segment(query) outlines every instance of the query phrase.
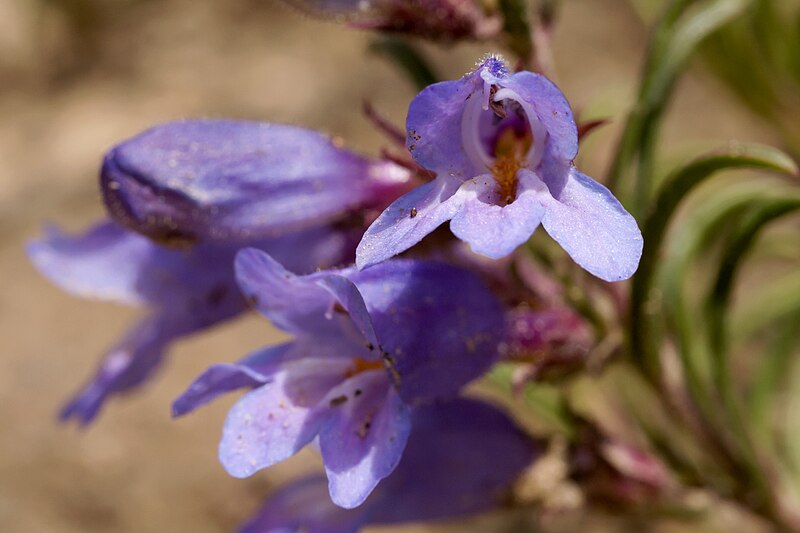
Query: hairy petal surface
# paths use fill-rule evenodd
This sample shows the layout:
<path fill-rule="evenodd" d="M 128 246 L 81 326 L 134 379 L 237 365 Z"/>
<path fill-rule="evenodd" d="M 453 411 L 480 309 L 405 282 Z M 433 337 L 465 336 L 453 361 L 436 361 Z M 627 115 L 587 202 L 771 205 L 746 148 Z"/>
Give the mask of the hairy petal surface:
<path fill-rule="evenodd" d="M 541 222 L 544 211 L 533 188 L 524 188 L 512 204 L 503 206 L 496 204 L 495 181 L 490 175 L 483 175 L 464 183 L 454 197 L 460 198 L 461 206 L 450 223 L 451 231 L 461 240 L 468 243 L 474 252 L 497 260 L 511 253 L 520 245 L 527 241 Z"/>
<path fill-rule="evenodd" d="M 609 190 L 572 167 L 561 189 L 553 194 L 542 194 L 540 198 L 545 208 L 542 224 L 545 229 L 581 267 L 598 277 L 607 281 L 617 281 L 629 278 L 636 271 L 641 256 L 643 244 L 641 233 L 635 220 L 621 205 Z"/>
<path fill-rule="evenodd" d="M 451 218 L 455 212 L 456 204 L 447 202 L 457 191 L 463 180 L 449 176 L 440 176 L 434 180 L 415 189 L 404 195 L 391 204 L 368 228 L 358 246 L 356 253 L 356 264 L 359 269 L 363 269 L 386 260 L 412 247 L 443 223 Z"/>
<path fill-rule="evenodd" d="M 329 391 L 342 381 L 350 363 L 347 359 L 309 358 L 288 362 L 277 372 L 272 375 L 272 381 L 248 393 L 237 402 L 228 414 L 219 448 L 219 458 L 226 471 L 234 477 L 247 477 L 258 471 L 291 457 L 311 441 L 330 418 L 330 407 L 321 401 Z"/>
<path fill-rule="evenodd" d="M 332 422 L 321 430 L 319 444 L 329 483 L 330 495 L 336 505 L 346 508 L 354 508 L 362 503 L 382 479 L 389 475 L 396 467 L 400 460 L 411 428 L 410 408 L 401 401 L 396 391 L 391 386 L 383 370 L 364 373 L 349 380 L 330 393 L 330 397 L 347 399 L 334 410 Z"/>

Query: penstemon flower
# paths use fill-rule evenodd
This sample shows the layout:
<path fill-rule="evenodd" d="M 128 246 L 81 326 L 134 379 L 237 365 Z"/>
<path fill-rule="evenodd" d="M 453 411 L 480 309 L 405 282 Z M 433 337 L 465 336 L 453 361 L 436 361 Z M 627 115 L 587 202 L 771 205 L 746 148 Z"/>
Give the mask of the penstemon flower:
<path fill-rule="evenodd" d="M 642 238 L 636 222 L 607 189 L 579 171 L 572 165 L 578 149 L 577 129 L 568 102 L 555 85 L 541 75 L 528 72 L 509 73 L 502 60 L 491 56 L 460 80 L 437 83 L 426 88 L 412 101 L 407 118 L 407 145 L 418 164 L 437 173 L 436 179 L 407 193 L 389 206 L 367 231 L 357 249 L 357 267 L 366 268 L 408 249 L 448 219 L 451 231 L 478 253 L 493 258 L 505 257 L 526 241 L 540 224 L 581 267 L 604 280 L 613 281 L 629 278 L 637 268 L 642 248 Z"/>
<path fill-rule="evenodd" d="M 237 255 L 236 272 L 243 292 L 274 324 L 295 336 L 294 341 L 262 350 L 233 365 L 216 365 L 204 373 L 174 404 L 175 415 L 185 414 L 222 393 L 242 387 L 255 387 L 229 411 L 219 449 L 221 463 L 232 476 L 244 477 L 290 457 L 317 437 L 329 482 L 332 501 L 346 509 L 360 505 L 380 481 L 394 471 L 403 452 L 412 422 L 412 407 L 421 403 L 454 396 L 464 384 L 482 375 L 496 359 L 503 323 L 503 309 L 478 278 L 464 270 L 443 264 L 404 260 L 391 261 L 360 273 L 353 268 L 294 277 L 265 253 L 248 248 Z"/>
<path fill-rule="evenodd" d="M 368 524 L 396 524 L 469 515 L 495 508 L 508 500 L 513 483 L 520 474 L 541 452 L 540 445 L 517 428 L 507 415 L 488 404 L 471 399 L 456 399 L 440 405 L 420 407 L 412 415 L 413 426 L 403 457 L 395 471 L 356 509 L 343 509 L 332 504 L 328 497 L 324 476 L 314 476 L 294 481 L 269 498 L 255 516 L 240 529 L 240 533 L 286 533 L 300 530 L 331 533 L 354 533 Z"/>
<path fill-rule="evenodd" d="M 28 256 L 40 272 L 65 291 L 84 297 L 148 308 L 147 312 L 104 357 L 93 378 L 62 408 L 61 419 L 75 419 L 84 424 L 91 422 L 98 414 L 108 398 L 139 386 L 154 374 L 172 342 L 234 317 L 248 308 L 236 285 L 232 264 L 238 245 L 200 244 L 188 249 L 166 248 L 111 221 L 102 221 L 80 236 L 67 236 L 52 227 L 43 239 L 28 244 Z M 346 233 L 325 228 L 317 228 L 255 243 L 297 271 L 311 271 L 318 267 L 336 264 L 351 256 L 354 239 Z M 297 248 L 297 242 L 303 242 L 304 248 Z"/>
<path fill-rule="evenodd" d="M 248 245 L 265 250 L 294 271 L 307 272 L 351 261 L 356 241 L 355 228 L 335 224 L 354 209 L 387 204 L 409 177 L 406 171 L 390 163 L 366 159 L 340 148 L 320 133 L 292 126 L 239 121 L 195 120 L 159 125 L 111 149 L 105 157 L 101 172 L 101 189 L 112 220 L 100 222 L 83 235 L 71 238 L 52 228 L 44 238 L 29 244 L 28 253 L 36 268 L 63 289 L 77 295 L 150 308 L 149 314 L 135 325 L 105 357 L 90 382 L 62 409 L 61 419 L 75 419 L 84 424 L 91 422 L 109 397 L 139 386 L 154 373 L 171 342 L 243 313 L 248 307 L 237 288 L 232 263 L 237 250 Z"/>

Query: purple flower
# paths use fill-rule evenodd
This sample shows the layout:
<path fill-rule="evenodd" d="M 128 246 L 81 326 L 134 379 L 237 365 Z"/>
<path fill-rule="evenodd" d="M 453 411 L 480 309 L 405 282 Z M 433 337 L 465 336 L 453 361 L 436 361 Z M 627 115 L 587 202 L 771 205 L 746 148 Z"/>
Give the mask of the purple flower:
<path fill-rule="evenodd" d="M 507 255 L 527 240 L 540 223 L 580 266 L 604 280 L 615 281 L 630 277 L 637 268 L 643 243 L 637 224 L 607 189 L 579 171 L 572 165 L 578 149 L 577 129 L 568 102 L 555 85 L 541 75 L 528 72 L 509 73 L 498 58 L 489 58 L 460 80 L 437 83 L 426 88 L 412 101 L 407 120 L 407 145 L 418 164 L 437 173 L 436 179 L 407 193 L 389 206 L 367 231 L 357 250 L 357 264 L 361 269 L 380 262 L 413 246 L 439 225 L 449 220 L 451 231 L 478 253 L 496 259 Z"/>
<path fill-rule="evenodd" d="M 413 427 L 402 459 L 396 470 L 381 484 L 359 508 L 347 510 L 336 506 L 328 498 L 324 476 L 314 476 L 293 482 L 272 496 L 252 519 L 240 529 L 240 533 L 294 533 L 299 530 L 322 533 L 354 533 L 367 524 L 393 524 L 441 519 L 472 514 L 492 509 L 509 498 L 514 480 L 540 453 L 538 444 L 518 429 L 504 413 L 485 403 L 466 399 L 457 399 L 445 404 L 418 408 L 413 415 Z"/>
<path fill-rule="evenodd" d="M 361 272 L 352 268 L 300 276 L 292 275 L 270 256 L 258 250 L 245 249 L 236 256 L 236 274 L 243 292 L 272 323 L 296 337 L 291 342 L 258 351 L 236 364 L 211 366 L 173 405 L 174 414 L 182 415 L 228 391 L 243 387 L 255 387 L 229 411 L 220 445 L 220 461 L 230 474 L 241 478 L 290 457 L 317 437 L 329 482 L 331 497 L 336 504 L 350 509 L 362 503 L 376 485 L 396 468 L 411 428 L 411 407 L 423 402 L 454 396 L 463 385 L 484 373 L 496 359 L 503 322 L 502 309 L 487 288 L 470 272 L 439 263 L 394 260 Z"/>
<path fill-rule="evenodd" d="M 82 235 L 74 237 L 65 235 L 55 228 L 49 228 L 44 238 L 28 244 L 28 255 L 39 271 L 61 288 L 75 295 L 148 308 L 149 312 L 107 353 L 93 378 L 62 410 L 61 419 L 75 419 L 86 425 L 94 419 L 108 397 L 127 391 L 143 383 L 160 364 L 169 345 L 177 339 L 233 317 L 247 309 L 246 301 L 239 291 L 234 278 L 233 261 L 238 246 L 221 244 L 200 244 L 187 249 L 174 249 L 161 246 L 110 221 L 105 221 L 94 226 Z M 303 272 L 338 263 L 350 257 L 354 240 L 345 233 L 319 228 L 256 243 L 293 268 Z"/>
<path fill-rule="evenodd" d="M 370 206 L 384 206 L 401 193 L 410 177 L 408 171 L 388 162 L 368 160 L 336 146 L 329 138 L 315 131 L 288 125 L 222 120 L 189 120 L 156 126 L 118 145 L 108 152 L 104 160 L 101 175 L 102 192 L 111 216 L 124 226 L 160 242 L 175 243 L 250 241 L 272 237 L 334 221 L 348 211 Z"/>
<path fill-rule="evenodd" d="M 43 240 L 28 245 L 30 259 L 44 274 L 62 288 L 78 295 L 149 307 L 151 311 L 106 356 L 92 381 L 62 410 L 62 419 L 76 418 L 85 424 L 96 416 L 107 397 L 138 386 L 150 376 L 174 340 L 237 315 L 248 307 L 234 279 L 233 257 L 245 245 L 264 249 L 293 270 L 304 273 L 352 260 L 354 229 L 334 228 L 352 209 L 386 205 L 406 185 L 408 172 L 388 162 L 371 161 L 341 149 L 323 135 L 299 127 L 238 121 L 194 120 L 160 125 L 114 147 L 105 157 L 101 173 L 101 189 L 113 222 L 102 222 L 80 237 L 67 237 L 53 228 Z M 179 246 L 170 249 L 155 243 Z"/>

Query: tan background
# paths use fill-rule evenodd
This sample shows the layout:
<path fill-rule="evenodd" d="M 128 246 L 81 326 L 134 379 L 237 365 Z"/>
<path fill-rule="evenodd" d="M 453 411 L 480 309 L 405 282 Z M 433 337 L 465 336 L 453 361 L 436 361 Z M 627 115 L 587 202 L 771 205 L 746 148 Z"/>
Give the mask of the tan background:
<path fill-rule="evenodd" d="M 233 398 L 227 398 L 186 419 L 173 423 L 169 418 L 169 402 L 209 363 L 231 360 L 276 337 L 265 321 L 252 316 L 181 344 L 161 374 L 140 394 L 111 404 L 88 432 L 55 423 L 57 408 L 90 375 L 97 358 L 116 338 L 136 314 L 133 310 L 72 298 L 49 285 L 26 263 L 23 242 L 36 236 L 43 221 L 55 221 L 76 232 L 103 215 L 96 189 L 96 169 L 105 149 L 155 123 L 181 117 L 234 117 L 294 123 L 342 136 L 352 147 L 374 155 L 382 143 L 359 113 L 361 99 L 367 97 L 400 124 L 414 89 L 380 59 L 364 54 L 371 35 L 305 18 L 267 0 L 201 2 L 197 0 L 105 1 L 99 17 L 75 29 L 51 1 L 1 0 L 0 5 L 0 275 L 0 533 L 192 531 L 196 533 L 232 531 L 280 480 L 317 464 L 311 454 L 245 481 L 230 479 L 216 462 L 216 447 L 221 421 Z M 559 83 L 575 107 L 589 117 L 612 116 L 617 123 L 594 134 L 583 147 L 580 163 L 585 172 L 601 178 L 626 105 L 634 90 L 646 33 L 636 14 L 621 0 L 566 0 L 555 44 Z M 772 141 L 767 131 L 737 106 L 697 67 L 683 82 L 666 131 L 666 153 L 678 158 L 729 139 Z M 473 45 L 432 53 L 445 76 L 459 77 L 489 48 Z M 492 517 L 451 525 L 447 531 L 498 531 Z M 619 523 L 570 521 L 566 529 L 617 530 Z"/>

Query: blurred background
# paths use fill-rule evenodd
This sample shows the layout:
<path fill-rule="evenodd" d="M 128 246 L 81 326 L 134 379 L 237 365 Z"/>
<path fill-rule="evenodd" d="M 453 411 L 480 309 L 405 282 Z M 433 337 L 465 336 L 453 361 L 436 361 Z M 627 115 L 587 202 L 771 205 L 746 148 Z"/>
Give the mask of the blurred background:
<path fill-rule="evenodd" d="M 97 172 L 102 155 L 112 145 L 156 123 L 184 117 L 229 117 L 297 124 L 340 136 L 349 147 L 373 156 L 385 142 L 360 113 L 365 98 L 399 125 L 415 88 L 390 65 L 367 51 L 372 34 L 309 18 L 269 0 L 202 2 L 195 0 L 1 0 L 0 5 L 0 269 L 4 282 L 0 297 L 0 532 L 232 532 L 282 480 L 316 466 L 316 458 L 307 453 L 245 481 L 229 478 L 215 460 L 222 417 L 235 398 L 228 397 L 176 423 L 169 418 L 170 401 L 208 364 L 231 360 L 277 337 L 266 321 L 250 316 L 178 345 L 163 372 L 140 393 L 111 404 L 88 431 L 56 423 L 60 405 L 90 376 L 98 359 L 124 329 L 136 311 L 72 298 L 49 284 L 25 260 L 24 245 L 49 220 L 76 232 L 104 215 L 97 188 Z M 557 81 L 582 119 L 610 117 L 611 123 L 591 135 L 582 146 L 579 163 L 583 171 L 602 180 L 625 115 L 635 93 L 648 30 L 641 13 L 624 0 L 564 0 L 554 39 Z M 732 139 L 777 144 L 773 131 L 738 102 L 698 63 L 681 82 L 664 130 L 662 152 L 677 160 Z M 468 70 L 488 49 L 475 44 L 446 49 L 424 48 L 443 77 L 456 78 Z M 615 532 L 624 526 L 610 517 L 584 516 L 553 529 Z M 426 531 L 500 530 L 495 518 L 485 517 L 449 525 L 419 528 Z M 722 516 L 716 530 L 729 532 L 731 517 Z M 667 531 L 679 526 L 647 524 L 648 528 Z"/>

